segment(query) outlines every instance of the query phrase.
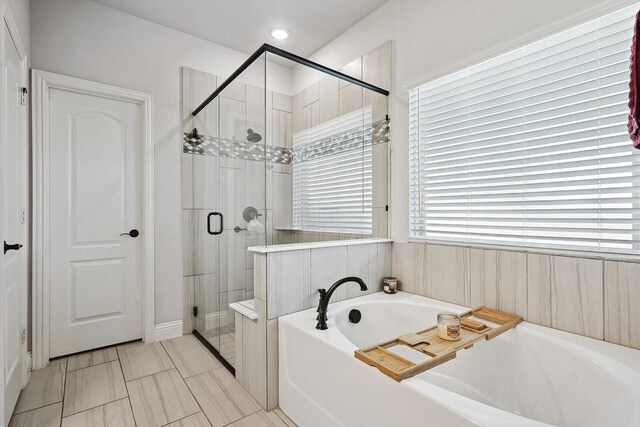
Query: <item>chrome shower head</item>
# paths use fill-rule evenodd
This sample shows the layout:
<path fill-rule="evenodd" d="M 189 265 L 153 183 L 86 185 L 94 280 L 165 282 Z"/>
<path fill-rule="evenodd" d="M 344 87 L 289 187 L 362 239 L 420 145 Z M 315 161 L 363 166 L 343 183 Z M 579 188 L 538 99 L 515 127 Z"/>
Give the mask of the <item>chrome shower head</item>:
<path fill-rule="evenodd" d="M 253 129 L 249 128 L 248 130 L 247 128 L 247 141 L 255 143 L 261 141 L 262 138 L 260 134 L 254 132 Z"/>

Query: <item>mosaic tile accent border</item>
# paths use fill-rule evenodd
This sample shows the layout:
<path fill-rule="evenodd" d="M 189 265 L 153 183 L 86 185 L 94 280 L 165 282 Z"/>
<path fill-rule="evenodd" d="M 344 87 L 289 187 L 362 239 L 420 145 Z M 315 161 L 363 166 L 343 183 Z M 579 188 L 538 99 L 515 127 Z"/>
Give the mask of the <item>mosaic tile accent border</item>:
<path fill-rule="evenodd" d="M 359 130 L 352 132 L 347 132 L 340 135 L 328 137 L 321 140 L 308 142 L 303 145 L 298 147 L 294 147 L 293 152 L 293 163 L 303 162 L 330 155 L 360 148 L 367 145 L 371 145 L 371 129 Z M 294 139 L 294 146 L 297 144 Z"/>
<path fill-rule="evenodd" d="M 266 161 L 271 163 L 288 164 L 310 160 L 322 156 L 358 148 L 369 141 L 373 144 L 387 143 L 390 139 L 390 129 L 389 120 L 385 119 L 372 124 L 372 129 L 366 132 L 361 130 L 332 137 L 313 143 L 301 148 L 293 149 L 275 146 L 266 146 L 266 154 L 264 144 L 233 140 L 204 135 L 195 138 L 189 133 L 183 133 L 183 152 L 190 154 L 207 155 L 257 161 Z"/>
<path fill-rule="evenodd" d="M 243 141 L 232 140 L 203 135 L 196 138 L 192 137 L 193 134 L 183 133 L 183 153 L 224 157 L 228 157 L 246 160 L 261 161 L 265 160 L 271 163 L 288 164 L 292 164 L 293 157 L 292 150 L 284 147 L 270 146 L 266 146 L 266 153 L 264 144 L 254 143 Z"/>
<path fill-rule="evenodd" d="M 373 123 L 372 128 L 372 140 L 373 144 L 388 143 L 390 139 L 390 122 L 388 119 L 384 119 L 377 122 Z"/>

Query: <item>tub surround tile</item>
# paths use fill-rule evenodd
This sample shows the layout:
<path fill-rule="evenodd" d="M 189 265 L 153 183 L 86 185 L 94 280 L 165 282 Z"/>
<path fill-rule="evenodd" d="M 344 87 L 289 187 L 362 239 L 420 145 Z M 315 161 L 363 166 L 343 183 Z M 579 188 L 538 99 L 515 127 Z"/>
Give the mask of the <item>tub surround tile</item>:
<path fill-rule="evenodd" d="M 119 361 L 113 361 L 67 373 L 63 415 L 65 417 L 74 414 L 127 397 L 127 393 Z"/>
<path fill-rule="evenodd" d="M 187 379 L 186 381 L 189 388 L 195 397 L 202 410 L 213 427 L 221 427 L 231 423 L 260 410 L 258 405 L 242 388 L 224 368 L 208 372 Z"/>
<path fill-rule="evenodd" d="M 207 371 L 222 367 L 219 361 L 207 350 L 202 345 L 193 335 L 187 335 L 169 340 L 163 341 L 162 344 L 181 375 L 186 378 L 203 373 Z"/>
<path fill-rule="evenodd" d="M 603 284 L 603 262 L 599 260 L 535 254 L 529 254 L 528 259 L 528 320 L 556 328 L 600 339 L 604 339 Z M 544 308 L 545 301 L 549 301 L 550 309 Z"/>
<path fill-rule="evenodd" d="M 327 289 L 338 280 L 347 276 L 347 247 L 344 246 L 340 247 L 311 249 L 310 256 L 311 306 L 317 306 L 319 299 L 319 294 L 317 290 L 322 288 Z M 347 288 L 343 286 L 338 288 L 332 296 L 332 300 L 339 301 L 347 299 Z"/>
<path fill-rule="evenodd" d="M 14 414 L 18 414 L 62 401 L 64 384 L 65 380 L 66 364 L 57 364 L 51 366 L 33 371 L 29 382 L 25 388 L 21 391 L 18 401 L 14 410 Z"/>
<path fill-rule="evenodd" d="M 62 427 L 136 427 L 133 416 L 130 403 L 128 399 L 123 399 L 66 417 L 62 421 Z"/>
<path fill-rule="evenodd" d="M 378 283 L 378 288 L 374 291 L 378 291 L 383 289 L 382 279 L 392 275 L 392 245 L 388 244 L 380 244 L 380 243 L 376 245 L 377 247 L 377 272 L 376 276 Z"/>
<path fill-rule="evenodd" d="M 135 380 L 127 383 L 131 403 L 138 427 L 151 427 L 162 426 L 200 412 L 199 407 L 177 370 L 173 369 Z"/>
<path fill-rule="evenodd" d="M 60 427 L 62 412 L 62 402 L 50 405 L 18 414 L 13 415 L 9 423 L 9 427 Z"/>
<path fill-rule="evenodd" d="M 470 306 L 469 275 L 469 270 L 468 266 L 469 256 L 469 249 L 461 247 L 438 245 L 426 245 L 426 282 L 427 296 L 456 304 Z"/>
<path fill-rule="evenodd" d="M 177 421 L 167 425 L 166 427 L 211 427 L 211 425 L 208 421 L 204 413 L 200 412 L 190 416 Z"/>
<path fill-rule="evenodd" d="M 359 286 L 355 283 L 349 283 L 341 285 L 347 289 L 347 298 L 352 298 L 372 293 L 377 291 L 379 287 L 379 282 L 377 264 L 377 245 L 373 244 L 374 245 L 347 246 L 347 276 L 354 276 L 363 279 L 367 285 L 368 290 L 364 292 L 361 291 Z"/>
<path fill-rule="evenodd" d="M 155 342 L 121 349 L 117 348 L 122 366 L 122 370 L 126 381 L 129 381 L 174 368 L 174 365 L 160 342 Z"/>
<path fill-rule="evenodd" d="M 425 264 L 425 254 L 426 244 L 393 242 L 392 247 L 392 275 L 399 279 L 399 290 L 419 295 L 426 296 L 427 292 L 426 287 Z"/>
<path fill-rule="evenodd" d="M 605 323 L 604 338 L 608 341 L 640 349 L 640 264 L 634 263 L 611 261 L 604 261 Z"/>
<path fill-rule="evenodd" d="M 470 248 L 470 255 L 470 307 L 482 306 L 481 305 L 527 317 L 527 253 L 477 249 Z"/>
<path fill-rule="evenodd" d="M 267 283 L 268 289 L 268 305 L 267 309 L 268 318 L 272 319 L 280 316 L 309 308 L 311 303 L 310 276 L 310 249 L 292 252 L 281 252 L 270 254 L 267 261 L 268 265 L 267 269 L 268 279 Z"/>

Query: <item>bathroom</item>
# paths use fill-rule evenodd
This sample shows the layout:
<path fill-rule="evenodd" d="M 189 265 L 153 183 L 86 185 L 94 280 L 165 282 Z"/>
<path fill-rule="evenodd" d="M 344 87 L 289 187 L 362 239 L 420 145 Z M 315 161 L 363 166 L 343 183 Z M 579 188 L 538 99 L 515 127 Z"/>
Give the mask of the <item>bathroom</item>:
<path fill-rule="evenodd" d="M 214 0 L 3 0 L 5 103 L 16 101 L 17 109 L 5 109 L 2 144 L 0 231 L 6 246 L 1 268 L 2 426 L 217 426 L 221 427 L 414 426 L 630 427 L 640 425 L 640 233 L 640 160 L 636 116 L 635 28 L 640 3 L 626 0 Z"/>

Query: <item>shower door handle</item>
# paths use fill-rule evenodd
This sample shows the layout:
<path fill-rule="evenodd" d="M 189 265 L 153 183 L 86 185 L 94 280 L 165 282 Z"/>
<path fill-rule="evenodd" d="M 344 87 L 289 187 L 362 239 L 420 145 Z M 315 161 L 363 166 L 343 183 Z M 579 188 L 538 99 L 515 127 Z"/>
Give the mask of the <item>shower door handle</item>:
<path fill-rule="evenodd" d="M 208 214 L 207 219 L 207 230 L 210 235 L 218 235 L 222 233 L 223 229 L 223 216 L 221 213 L 217 212 L 212 212 Z M 220 227 L 218 231 L 212 231 L 211 228 L 211 217 L 213 216 L 219 216 L 220 218 Z"/>

